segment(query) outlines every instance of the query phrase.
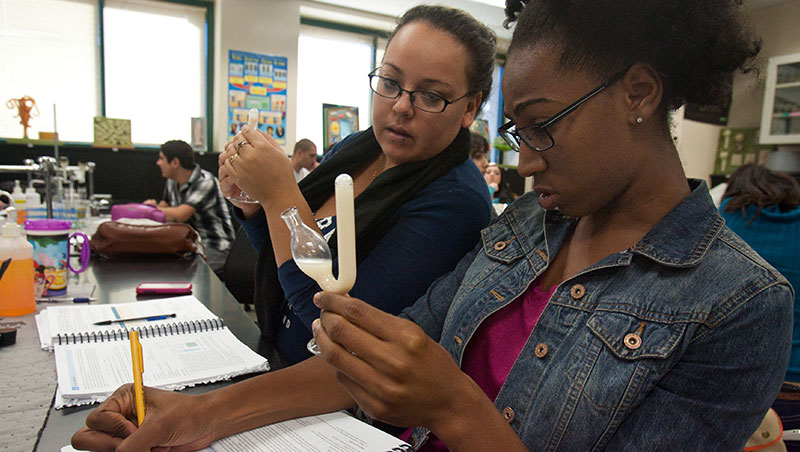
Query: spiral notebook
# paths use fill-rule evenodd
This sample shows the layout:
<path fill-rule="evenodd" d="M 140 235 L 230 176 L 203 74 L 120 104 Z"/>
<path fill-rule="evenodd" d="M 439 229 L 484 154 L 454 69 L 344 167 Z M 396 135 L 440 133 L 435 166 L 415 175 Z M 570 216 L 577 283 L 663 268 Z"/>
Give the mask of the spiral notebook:
<path fill-rule="evenodd" d="M 41 340 L 48 337 L 54 351 L 58 385 L 55 407 L 82 405 L 105 400 L 118 386 L 132 381 L 131 359 L 128 332 L 134 330 L 139 331 L 144 357 L 144 385 L 171 390 L 177 390 L 198 384 L 215 382 L 244 374 L 269 370 L 269 362 L 236 338 L 224 325 L 223 320 L 215 316 L 193 296 L 130 303 L 84 306 L 62 306 L 46 308 L 37 320 Z M 115 321 L 113 327 L 93 324 L 106 320 L 153 316 L 170 313 L 175 316 L 153 321 L 141 320 L 126 322 Z"/>
<path fill-rule="evenodd" d="M 206 328 L 211 328 L 211 324 L 222 324 L 222 320 L 192 295 L 115 304 L 73 304 L 48 307 L 35 316 L 42 349 L 52 350 L 54 344 L 60 344 L 116 340 L 123 336 L 127 339 L 127 330 L 132 329 L 138 330 L 141 336 L 145 336 L 149 331 L 159 327 L 182 326 L 186 328 L 196 323 L 210 325 Z M 142 320 L 126 322 L 122 320 L 143 317 L 155 318 L 165 314 L 174 314 L 174 317 L 157 320 Z M 94 325 L 95 322 L 113 321 L 110 325 Z"/>

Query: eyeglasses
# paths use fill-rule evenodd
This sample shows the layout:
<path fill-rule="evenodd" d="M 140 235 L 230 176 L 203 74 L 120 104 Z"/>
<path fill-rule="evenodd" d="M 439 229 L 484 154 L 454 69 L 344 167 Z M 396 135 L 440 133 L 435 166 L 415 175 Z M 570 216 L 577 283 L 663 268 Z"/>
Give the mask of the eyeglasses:
<path fill-rule="evenodd" d="M 414 91 L 401 88 L 399 83 L 393 79 L 377 75 L 378 68 L 368 75 L 372 91 L 382 97 L 393 99 L 399 98 L 403 92 L 409 93 L 411 105 L 420 110 L 431 113 L 441 113 L 450 105 L 472 94 L 468 93 L 454 100 L 449 100 L 436 93 L 427 91 Z"/>
<path fill-rule="evenodd" d="M 513 150 L 518 152 L 522 141 L 531 149 L 537 151 L 544 151 L 553 147 L 555 143 L 554 139 L 547 128 L 577 109 L 579 106 L 623 77 L 629 68 L 627 68 L 612 77 L 607 81 L 573 103 L 549 118 L 541 122 L 517 129 L 514 121 L 510 121 L 503 125 L 498 129 L 498 133 L 509 145 Z"/>

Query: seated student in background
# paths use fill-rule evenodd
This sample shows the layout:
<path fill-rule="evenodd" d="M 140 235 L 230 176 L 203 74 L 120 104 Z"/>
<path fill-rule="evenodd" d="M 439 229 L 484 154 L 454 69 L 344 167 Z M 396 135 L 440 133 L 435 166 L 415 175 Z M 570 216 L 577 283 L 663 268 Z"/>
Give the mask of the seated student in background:
<path fill-rule="evenodd" d="M 161 201 L 150 199 L 144 202 L 156 206 L 163 212 L 168 221 L 185 222 L 194 228 L 200 235 L 208 265 L 219 275 L 224 265 L 228 250 L 234 238 L 234 232 L 227 203 L 220 190 L 217 178 L 210 172 L 202 169 L 195 163 L 193 150 L 189 144 L 180 140 L 166 141 L 160 148 L 159 155 L 156 163 L 161 171 L 162 176 L 167 179 Z"/>
<path fill-rule="evenodd" d="M 256 274 L 255 305 L 262 336 L 275 345 L 285 363 L 295 363 L 312 356 L 305 346 L 312 336 L 310 323 L 320 315 L 311 298 L 320 289 L 316 282 L 301 272 L 292 259 L 288 229 L 279 214 L 285 209 L 296 205 L 306 224 L 319 229 L 334 250 L 336 244 L 335 227 L 334 177 L 348 172 L 354 179 L 357 256 L 357 279 L 350 293 L 387 312 L 396 314 L 416 300 L 434 280 L 453 268 L 460 258 L 478 242 L 480 230 L 491 221 L 490 203 L 485 184 L 469 157 L 469 126 L 490 92 L 495 40 L 493 32 L 463 11 L 442 7 L 419 6 L 405 13 L 389 42 L 382 64 L 369 75 L 370 87 L 373 91 L 372 128 L 349 135 L 333 147 L 321 164 L 298 184 L 294 183 L 290 163 L 274 141 L 247 128 L 228 145 L 225 153 L 220 155 L 220 182 L 224 193 L 235 189 L 234 182 L 261 204 L 237 204 L 237 213 L 253 246 L 260 250 Z"/>
<path fill-rule="evenodd" d="M 472 132 L 470 134 L 470 158 L 482 174 L 484 175 L 489 164 L 487 158 L 487 154 L 489 150 L 489 145 L 485 138 L 479 134 Z"/>
<path fill-rule="evenodd" d="M 298 141 L 294 147 L 293 153 L 290 159 L 296 182 L 299 182 L 312 170 L 316 167 L 317 148 L 311 140 L 305 138 Z"/>
<path fill-rule="evenodd" d="M 499 203 L 498 199 L 496 195 L 499 189 L 502 176 L 498 164 L 493 162 L 488 164 L 485 172 L 484 173 L 484 178 L 486 182 L 492 199 L 492 203 Z"/>
<path fill-rule="evenodd" d="M 800 216 L 800 185 L 796 179 L 786 174 L 772 171 L 759 165 L 749 164 L 736 169 L 730 178 L 719 209 L 728 226 L 789 280 L 795 290 L 794 323 L 791 355 L 784 380 L 800 385 L 800 291 Z M 800 428 L 800 404 L 798 395 L 800 389 L 787 387 L 785 392 L 781 392 L 773 405 L 787 430 Z M 789 450 L 800 450 L 800 448 L 789 445 Z"/>
<path fill-rule="evenodd" d="M 198 396 L 146 388 L 147 420 L 136 428 L 132 386 L 124 386 L 87 417 L 87 425 L 73 436 L 74 447 L 98 450 L 116 445 L 128 451 L 171 445 L 204 446 L 218 438 L 263 424 L 357 405 L 370 415 L 395 425 L 416 427 L 411 442 L 422 451 L 731 451 L 740 450 L 762 419 L 780 387 L 790 348 L 792 296 L 788 282 L 724 225 L 703 181 L 686 179 L 669 130 L 670 112 L 686 101 L 708 104 L 725 94 L 733 72 L 749 63 L 759 47 L 741 23 L 733 2 L 710 0 L 587 0 L 510 2 L 506 14 L 517 23 L 509 49 L 502 88 L 509 124 L 501 129 L 510 146 L 520 152 L 518 172 L 535 178 L 534 192 L 523 195 L 482 233 L 482 242 L 400 317 L 388 315 L 354 298 L 328 293 L 314 296 L 322 317 L 312 325 L 323 355 Z M 442 49 L 441 39 L 427 39 Z"/>
<path fill-rule="evenodd" d="M 488 166 L 484 178 L 486 181 L 494 204 L 507 204 L 518 198 L 518 195 L 511 190 L 509 183 L 502 181 L 502 172 L 497 163 L 492 162 Z"/>

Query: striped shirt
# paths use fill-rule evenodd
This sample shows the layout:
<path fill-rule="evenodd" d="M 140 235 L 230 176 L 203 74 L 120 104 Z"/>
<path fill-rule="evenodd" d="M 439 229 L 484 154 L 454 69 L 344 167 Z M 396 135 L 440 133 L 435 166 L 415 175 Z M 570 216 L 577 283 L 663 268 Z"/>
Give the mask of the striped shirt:
<path fill-rule="evenodd" d="M 179 188 L 174 180 L 167 180 L 164 190 L 163 199 L 167 201 L 170 206 L 174 207 L 184 204 L 194 207 L 195 213 L 185 222 L 196 230 L 200 236 L 204 247 L 225 251 L 230 247 L 234 238 L 234 232 L 227 203 L 219 187 L 217 178 L 211 173 L 195 165 L 193 172 L 186 183 Z"/>

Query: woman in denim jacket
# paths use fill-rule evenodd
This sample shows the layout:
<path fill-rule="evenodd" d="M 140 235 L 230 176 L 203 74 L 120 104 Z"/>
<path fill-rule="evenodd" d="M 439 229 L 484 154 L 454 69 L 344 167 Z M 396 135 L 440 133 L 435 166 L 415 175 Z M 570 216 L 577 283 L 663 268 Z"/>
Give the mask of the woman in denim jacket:
<path fill-rule="evenodd" d="M 354 300 L 325 293 L 317 301 L 324 312 L 314 331 L 326 360 L 336 367 L 340 380 L 364 411 L 386 422 L 417 427 L 410 441 L 422 450 L 642 451 L 741 450 L 777 394 L 786 368 L 792 331 L 792 289 L 784 278 L 724 225 L 703 181 L 686 179 L 669 130 L 669 112 L 687 101 L 705 104 L 728 92 L 731 72 L 746 65 L 760 44 L 741 26 L 732 1 L 663 1 L 532 0 L 525 5 L 509 0 L 508 19 L 517 22 L 503 78 L 504 114 L 511 119 L 499 132 L 519 154 L 519 174 L 534 177 L 534 190 L 516 201 L 482 233 L 482 243 L 402 315 L 414 323 L 381 314 Z"/>
<path fill-rule="evenodd" d="M 372 416 L 395 425 L 416 427 L 404 435 L 420 450 L 485 451 L 645 451 L 740 451 L 777 394 L 787 364 L 792 328 L 792 289 L 785 279 L 724 225 L 702 181 L 686 179 L 669 131 L 669 112 L 686 101 L 709 103 L 726 92 L 733 71 L 744 66 L 759 48 L 743 29 L 731 0 L 532 0 L 525 5 L 509 0 L 509 21 L 518 20 L 509 52 L 502 86 L 509 123 L 500 130 L 510 145 L 520 151 L 518 171 L 534 178 L 534 192 L 522 196 L 482 233 L 482 242 L 399 318 L 353 298 L 327 293 L 314 295 L 322 314 L 312 325 L 322 356 L 196 397 L 146 388 L 147 420 L 136 430 L 131 387 L 124 387 L 87 418 L 87 426 L 72 437 L 75 447 L 112 448 L 125 436 L 124 451 L 141 450 L 157 444 L 206 445 L 210 440 L 268 422 L 357 406 Z"/>

